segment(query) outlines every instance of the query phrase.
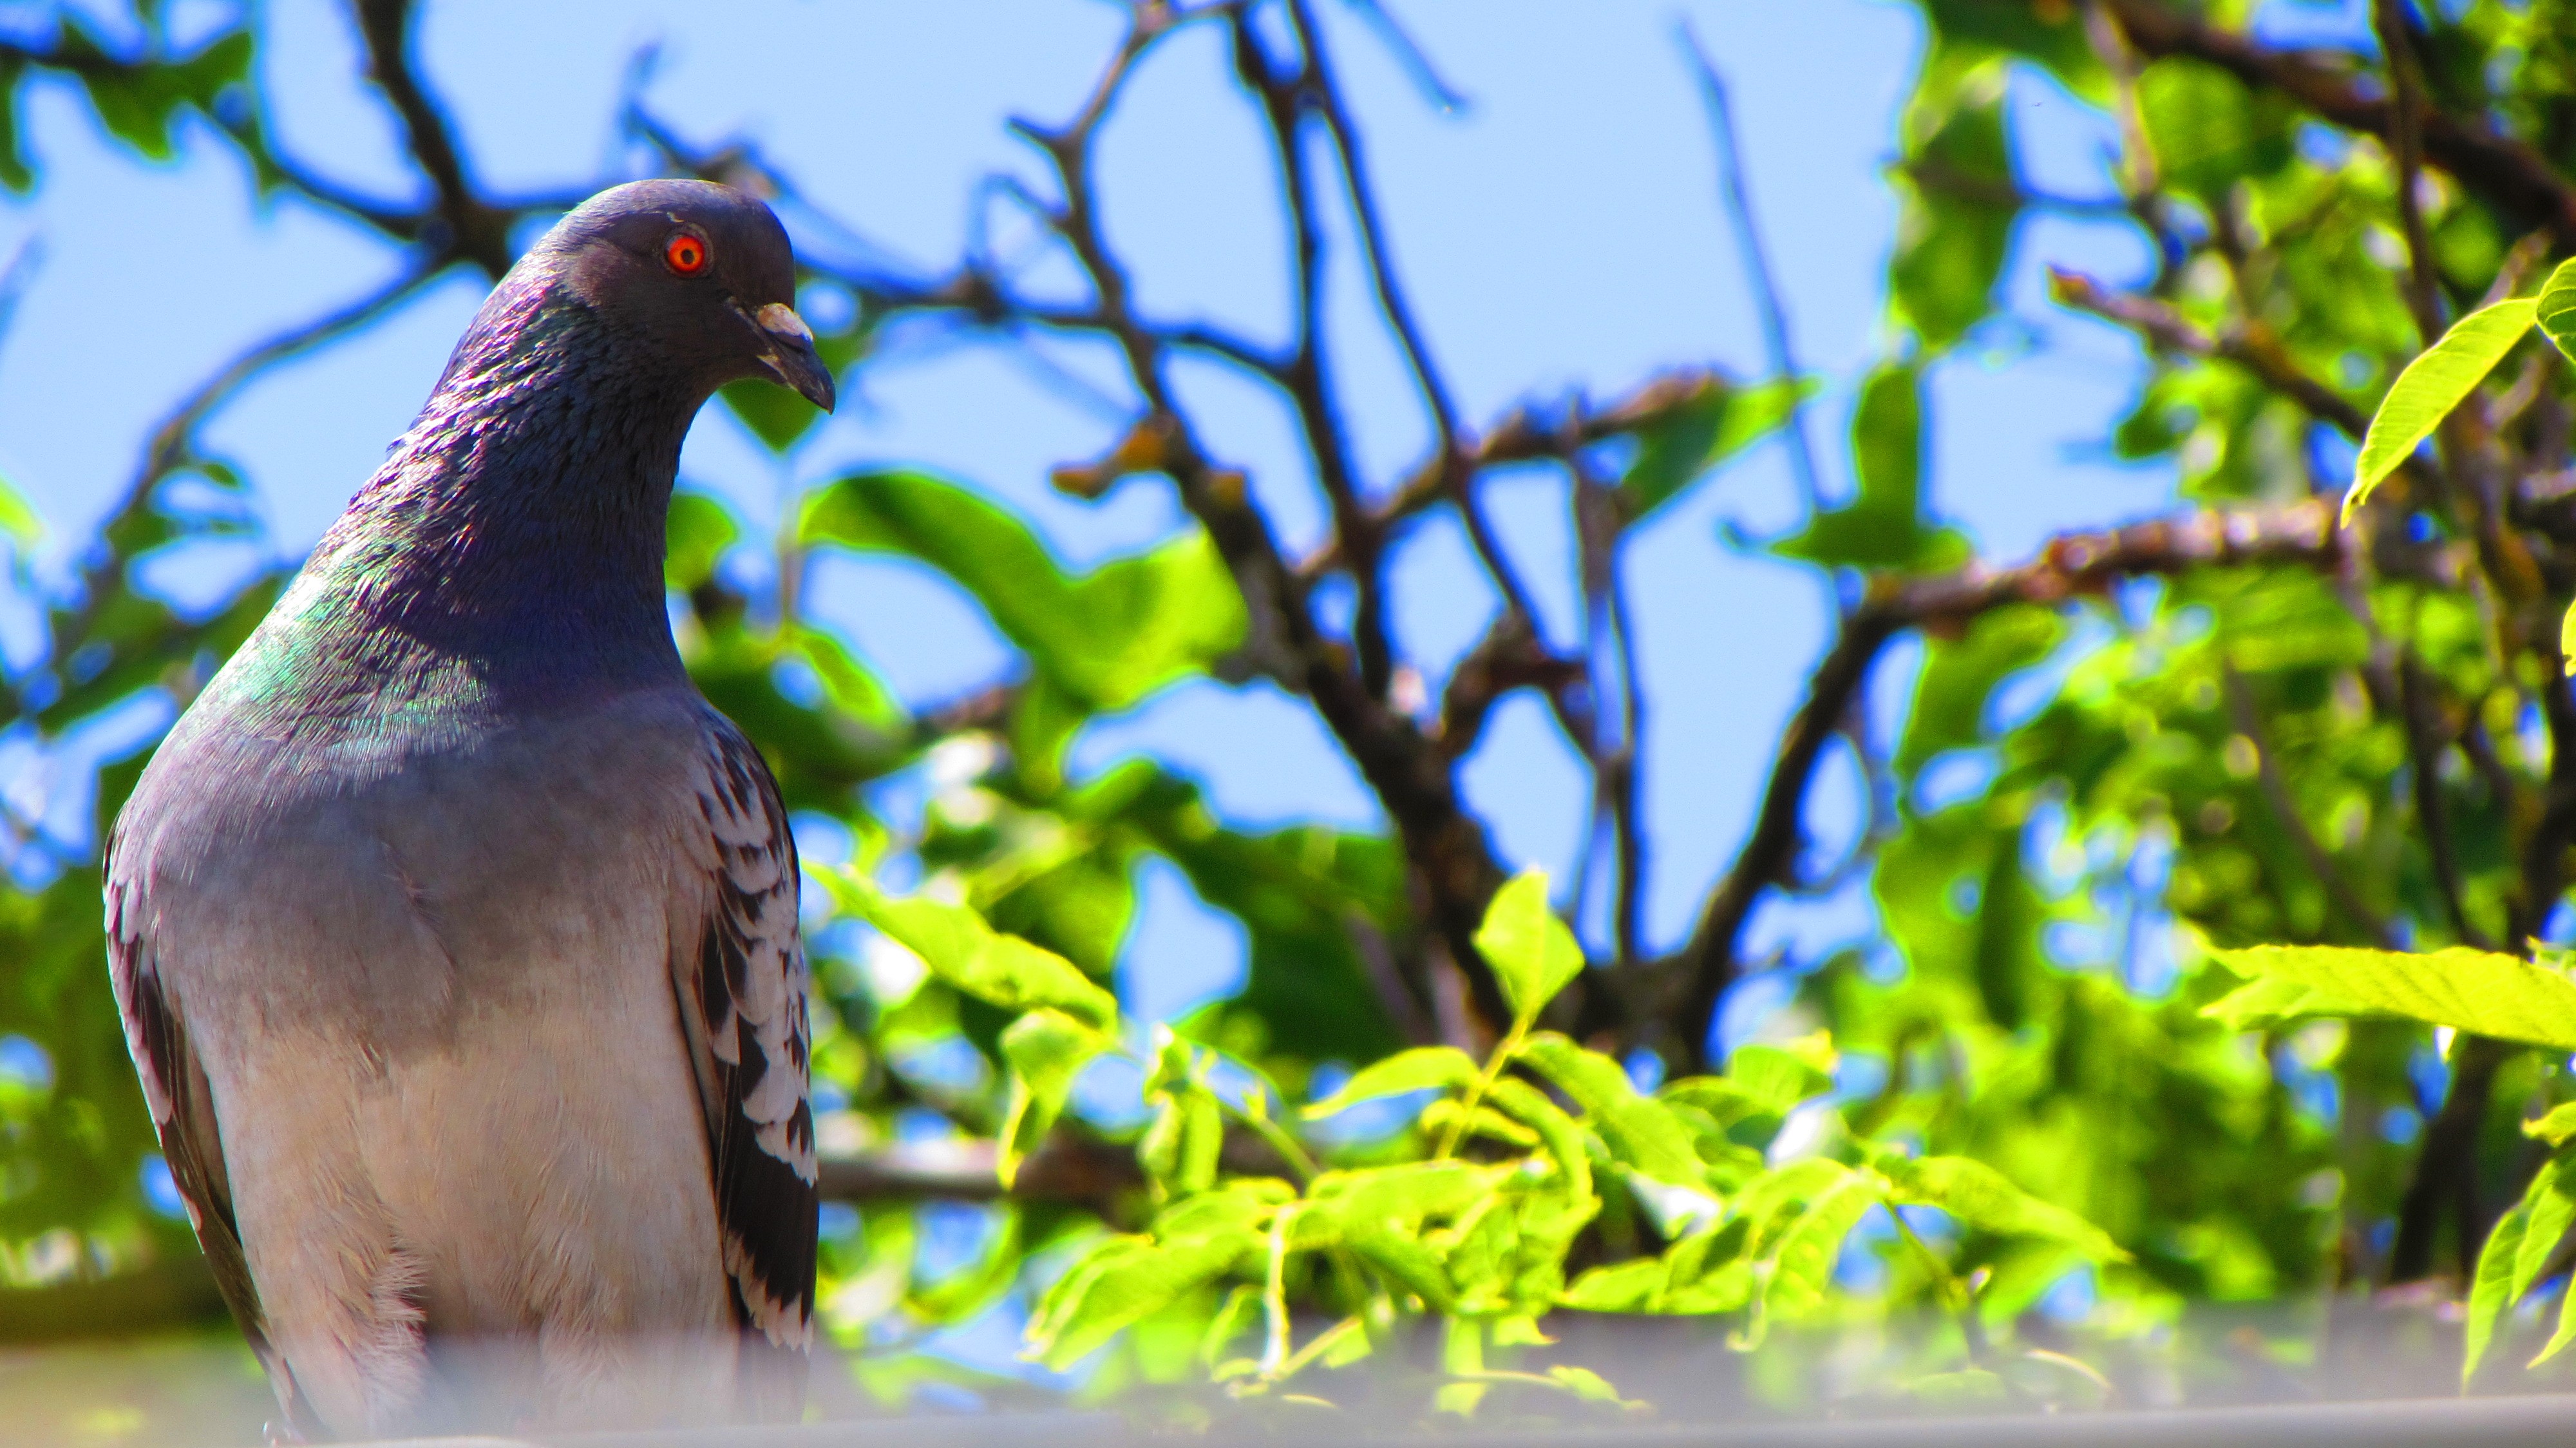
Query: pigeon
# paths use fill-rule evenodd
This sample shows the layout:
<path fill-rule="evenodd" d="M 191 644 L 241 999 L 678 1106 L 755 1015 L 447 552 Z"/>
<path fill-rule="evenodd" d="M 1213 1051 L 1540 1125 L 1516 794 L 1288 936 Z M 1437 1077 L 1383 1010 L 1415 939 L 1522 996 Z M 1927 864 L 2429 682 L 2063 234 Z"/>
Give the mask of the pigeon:
<path fill-rule="evenodd" d="M 797 311 L 790 240 L 764 203 L 721 184 L 659 179 L 607 189 L 564 217 L 503 278 L 466 331 L 427 403 L 250 638 L 188 705 L 112 827 L 103 885 L 111 983 L 163 1153 L 224 1297 L 269 1373 L 287 1440 L 524 1426 L 593 1427 L 796 1417 L 812 1333 L 818 1205 L 796 852 L 778 790 L 758 752 L 691 684 L 672 636 L 663 573 L 668 501 L 692 416 L 721 384 L 765 377 L 831 410 L 835 383 Z"/>

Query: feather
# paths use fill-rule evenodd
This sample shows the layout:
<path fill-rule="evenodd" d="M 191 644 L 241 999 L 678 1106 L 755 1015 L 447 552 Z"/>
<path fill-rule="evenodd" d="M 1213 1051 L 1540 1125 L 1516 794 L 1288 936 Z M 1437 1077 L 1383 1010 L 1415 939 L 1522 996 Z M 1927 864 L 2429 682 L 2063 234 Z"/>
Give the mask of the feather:
<path fill-rule="evenodd" d="M 710 839 L 703 919 L 692 958 L 674 957 L 674 975 L 707 1116 L 723 1257 L 741 1327 L 769 1346 L 802 1354 L 812 1338 L 818 1174 L 810 1100 L 808 970 L 798 933 L 798 874 L 794 842 L 773 780 L 756 751 L 730 723 L 709 709 L 704 752 L 693 784 Z"/>
<path fill-rule="evenodd" d="M 107 847 L 105 928 L 112 985 L 128 1045 L 165 1160 L 220 1293 L 244 1335 L 270 1376 L 292 1437 L 309 1439 L 323 1433 L 321 1420 L 295 1382 L 284 1357 L 274 1349 L 241 1240 L 207 1079 L 190 1045 L 187 1030 L 163 988 L 156 958 L 142 928 L 139 888 L 120 877 L 117 838 L 112 834 Z"/>

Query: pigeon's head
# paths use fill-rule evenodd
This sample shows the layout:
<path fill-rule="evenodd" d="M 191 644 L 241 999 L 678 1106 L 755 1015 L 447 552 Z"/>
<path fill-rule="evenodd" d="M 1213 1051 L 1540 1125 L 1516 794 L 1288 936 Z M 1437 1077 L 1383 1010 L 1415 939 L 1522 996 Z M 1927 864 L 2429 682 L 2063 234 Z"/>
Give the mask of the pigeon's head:
<path fill-rule="evenodd" d="M 766 204 L 740 191 L 708 181 L 665 179 L 624 184 L 599 193 L 562 219 L 530 253 L 586 304 L 615 321 L 624 338 L 659 354 L 652 360 L 709 389 L 740 378 L 762 377 L 788 386 L 828 412 L 836 403 L 833 375 L 817 356 L 811 331 L 794 309 L 795 266 L 788 236 Z"/>

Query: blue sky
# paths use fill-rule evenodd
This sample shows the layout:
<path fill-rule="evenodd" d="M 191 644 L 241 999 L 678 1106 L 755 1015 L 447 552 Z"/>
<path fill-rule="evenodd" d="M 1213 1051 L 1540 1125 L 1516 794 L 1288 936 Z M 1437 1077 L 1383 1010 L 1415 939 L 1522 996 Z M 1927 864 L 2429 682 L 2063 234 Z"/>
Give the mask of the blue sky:
<path fill-rule="evenodd" d="M 1881 175 L 1922 35 L 1913 9 L 1875 0 L 1388 0 L 1468 106 L 1449 114 L 1426 102 L 1347 0 L 1317 0 L 1364 131 L 1397 266 L 1468 417 L 1491 421 L 1518 399 L 1616 395 L 1660 367 L 1713 362 L 1748 376 L 1763 369 L 1753 298 L 1719 204 L 1710 134 L 1674 33 L 1685 17 L 1731 80 L 1751 181 L 1804 365 L 1828 384 L 1808 419 L 1832 489 L 1841 487 L 1851 385 L 1886 348 L 1880 282 L 1896 212 Z M 1097 0 L 525 4 L 432 0 L 420 48 L 480 182 L 497 193 L 562 191 L 631 174 L 614 115 L 633 57 L 654 48 L 645 104 L 694 141 L 751 140 L 815 206 L 787 218 L 801 248 L 833 259 L 933 272 L 959 254 L 980 175 L 1045 175 L 1004 119 L 1069 115 L 1117 33 L 1117 9 Z M 150 422 L 244 344 L 358 296 L 396 274 L 400 257 L 356 228 L 294 200 L 255 204 L 241 162 L 203 130 L 160 167 L 107 143 L 66 85 L 41 82 L 21 118 L 44 179 L 31 198 L 0 198 L 0 259 L 34 237 L 41 267 L 0 344 L 0 468 L 47 516 L 57 567 L 120 487 Z M 1767 535 L 1796 516 L 1784 457 L 1769 445 L 1660 518 L 1629 547 L 1649 692 L 1650 946 L 1677 941 L 1747 824 L 1780 727 L 1828 630 L 1812 577 L 1725 544 L 1721 524 Z M 1183 521 L 1165 486 L 1133 481 L 1096 505 L 1052 493 L 1047 468 L 1101 452 L 1121 419 L 1053 373 L 1123 398 L 1108 356 L 1089 344 L 1048 343 L 1044 367 L 1006 346 L 902 328 L 824 428 L 782 464 L 716 408 L 692 432 L 682 477 L 769 521 L 802 488 L 859 464 L 920 464 L 975 483 L 1024 511 L 1075 566 L 1153 543 Z M 2034 218 L 2023 227 L 2008 288 L 2020 321 L 1988 328 L 1934 373 L 1931 497 L 1996 557 L 2021 556 L 2056 529 L 2119 522 L 2171 504 L 2169 472 L 2110 464 L 2100 447 L 2144 368 L 2128 341 L 2045 303 L 2043 262 L 2132 279 L 2146 255 L 2123 226 Z M 1108 229 L 1153 316 L 1210 318 L 1267 339 L 1285 329 L 1284 254 L 1266 145 L 1211 29 L 1157 50 L 1106 129 L 1100 163 Z M 267 376 L 210 424 L 207 441 L 246 467 L 280 557 L 308 548 L 411 417 L 480 296 L 480 279 L 458 273 L 360 337 Z M 1147 750 L 1198 775 L 1236 821 L 1376 823 L 1376 809 L 1319 725 L 1272 689 L 1187 685 L 1093 728 L 1075 755 L 1084 769 Z M 259 11 L 277 138 L 310 167 L 386 198 L 419 194 L 386 112 L 359 80 L 354 36 L 331 0 L 273 0 Z M 815 576 L 816 601 L 913 703 L 951 698 L 1006 671 L 1004 647 L 957 593 L 899 562 L 831 560 Z M 1463 775 L 1508 862 L 1568 870 L 1583 826 L 1582 774 L 1534 699 L 1507 704 Z M 1428 432 L 1336 218 L 1328 225 L 1329 322 L 1366 481 L 1381 488 L 1422 454 Z M 1322 516 L 1276 401 L 1212 367 L 1183 374 L 1183 395 L 1292 541 L 1312 542 Z M 1438 680 L 1493 608 L 1454 524 L 1436 520 L 1408 536 L 1395 570 L 1397 639 Z M 1152 875 L 1135 945 L 1150 1014 L 1224 976 L 1234 944 L 1170 873 Z M 2043 79 L 2018 77 L 2010 93 L 2024 179 L 2050 193 L 2107 195 L 2106 129 Z M 1562 484 L 1535 470 L 1489 484 L 1502 533 L 1563 639 L 1575 593 Z M 1866 909 L 1850 900 L 1767 912 L 1756 938 L 1818 944 L 1866 929 Z M 2263 24 L 2288 35 L 2347 34 L 2353 5 L 2271 4 Z M 199 35 L 229 22 L 231 6 L 178 0 L 173 25 Z M 54 7 L 0 2 L 0 33 L 42 29 Z M 1878 681 L 1890 708 L 1903 697 L 1911 653 L 1900 651 Z M 1827 774 L 1827 810 L 1857 808 L 1852 770 Z M 1038 259 L 1029 286 L 1071 286 L 1068 270 Z M 113 34 L 131 27 L 108 6 L 80 6 Z M 76 822 L 86 807 L 57 788 L 53 811 Z M 0 779 L 22 801 L 51 782 Z"/>

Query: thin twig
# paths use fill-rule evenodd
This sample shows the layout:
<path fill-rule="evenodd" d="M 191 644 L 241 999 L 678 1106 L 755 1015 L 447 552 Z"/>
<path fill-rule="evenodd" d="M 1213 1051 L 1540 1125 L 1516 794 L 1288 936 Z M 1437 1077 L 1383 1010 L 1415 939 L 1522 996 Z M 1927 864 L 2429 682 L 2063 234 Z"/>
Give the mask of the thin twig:
<path fill-rule="evenodd" d="M 278 334 L 246 350 L 207 379 L 156 426 L 146 442 L 140 462 L 102 527 L 102 537 L 116 532 L 118 523 L 150 507 L 156 484 L 188 461 L 196 428 L 244 385 L 271 367 L 359 329 L 403 301 L 445 269 L 452 259 L 441 255 L 408 270 L 391 283 L 331 313 Z M 101 613 L 115 598 L 125 560 L 104 548 L 85 563 L 80 582 L 80 602 L 66 614 L 58 616 L 52 629 L 58 649 L 64 641 L 85 639 Z"/>
<path fill-rule="evenodd" d="M 1156 425 L 1157 469 L 1169 475 L 1240 583 L 1253 621 L 1247 651 L 1312 700 L 1394 820 L 1428 908 L 1424 912 L 1486 1021 L 1499 1023 L 1510 1018 L 1498 985 L 1473 945 L 1476 926 L 1502 875 L 1479 826 L 1458 801 L 1453 760 L 1407 716 L 1368 692 L 1340 646 L 1324 635 L 1312 614 L 1305 581 L 1284 561 L 1268 521 L 1251 500 L 1241 473 L 1213 465 L 1174 400 L 1165 371 L 1168 349 L 1164 339 L 1135 319 L 1127 277 L 1103 240 L 1091 186 L 1090 139 L 1140 55 L 1161 36 L 1191 20 L 1228 12 L 1213 5 L 1186 11 L 1150 6 L 1133 11 L 1132 26 L 1072 121 L 1054 128 L 1019 120 L 1013 126 L 1041 148 L 1055 171 L 1063 200 L 1047 217 L 1092 283 L 1101 329 L 1115 341 Z"/>
<path fill-rule="evenodd" d="M 2198 358 L 2223 360 L 2245 369 L 2268 387 L 2288 397 L 2308 413 L 2357 441 L 2367 432 L 2368 415 L 2317 380 L 2300 371 L 2268 329 L 2250 320 L 2214 337 L 2160 299 L 2115 291 L 2078 272 L 2051 268 L 2051 294 L 2059 303 L 2129 328 L 2164 350 Z"/>
<path fill-rule="evenodd" d="M 2337 908 L 2366 935 L 2387 949 L 2402 949 L 2402 942 L 2384 915 L 2365 901 L 2347 880 L 2332 856 L 2309 828 L 2284 775 L 2249 686 L 2232 665 L 2222 661 L 2221 674 L 2233 729 L 2251 743 L 2256 754 L 2258 781 L 2277 820 Z"/>
<path fill-rule="evenodd" d="M 1458 411 L 1450 389 L 1434 363 L 1407 296 L 1395 276 L 1391 254 L 1357 132 L 1340 93 L 1308 0 L 1288 0 L 1288 11 L 1303 49 L 1314 109 L 1323 122 L 1340 163 L 1362 251 L 1378 306 L 1395 336 L 1434 425 L 1437 465 L 1475 553 L 1509 609 L 1536 618 L 1532 600 L 1486 517 L 1467 467 Z"/>
<path fill-rule="evenodd" d="M 1750 199 L 1743 156 L 1725 81 L 1709 58 L 1687 19 L 1676 24 L 1676 34 L 1692 65 L 1708 116 L 1719 163 L 1721 189 L 1760 314 L 1772 375 L 1792 383 L 1799 377 L 1787 314 Z M 1794 469 L 1805 505 L 1811 512 L 1823 506 L 1818 469 L 1805 424 L 1803 400 L 1793 395 L 1790 414 L 1784 425 Z"/>
<path fill-rule="evenodd" d="M 2383 53 L 2391 94 L 2387 134 L 2396 169 L 2397 207 L 2409 254 L 2409 269 L 2402 289 L 2424 345 L 2429 347 L 2440 337 L 2443 326 L 2432 245 L 2421 208 L 2422 116 L 2426 106 L 2422 77 L 2412 52 L 2411 36 L 2397 0 L 2372 0 L 2373 27 Z"/>
<path fill-rule="evenodd" d="M 1297 331 L 1288 363 L 1275 378 L 1291 400 L 1332 512 L 1355 594 L 1352 633 L 1364 686 L 1374 698 L 1385 699 L 1393 679 L 1393 659 L 1387 628 L 1383 551 L 1385 532 L 1370 515 L 1355 483 L 1349 443 L 1335 407 L 1323 332 L 1322 242 L 1314 186 L 1301 138 L 1301 123 L 1316 66 L 1311 56 L 1301 58 L 1297 70 L 1281 77 L 1245 12 L 1228 16 L 1237 76 L 1259 97 L 1281 177 L 1282 200 L 1292 235 L 1292 283 Z"/>
<path fill-rule="evenodd" d="M 2447 747 L 2432 684 L 2411 651 L 2400 651 L 2396 666 L 2399 708 L 2409 746 L 2410 768 L 2417 815 L 2443 906 L 2458 939 L 2479 949 L 2494 949 L 2492 939 L 2468 916 L 2462 874 L 2440 774 L 2440 757 Z"/>

